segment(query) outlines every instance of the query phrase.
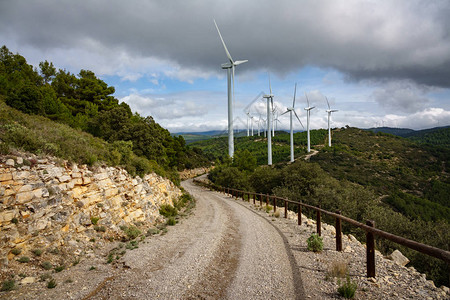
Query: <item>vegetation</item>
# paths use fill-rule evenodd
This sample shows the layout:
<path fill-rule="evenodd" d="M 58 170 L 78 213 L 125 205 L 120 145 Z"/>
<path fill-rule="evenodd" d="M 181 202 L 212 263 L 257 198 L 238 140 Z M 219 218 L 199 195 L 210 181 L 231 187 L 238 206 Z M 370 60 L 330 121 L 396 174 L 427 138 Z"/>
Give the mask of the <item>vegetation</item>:
<path fill-rule="evenodd" d="M 43 252 L 43 250 L 41 249 L 34 249 L 30 252 L 34 253 L 32 254 L 36 256 L 41 256 Z"/>
<path fill-rule="evenodd" d="M 316 234 L 312 234 L 307 240 L 307 249 L 310 251 L 317 252 L 321 252 L 323 249 L 323 238 Z"/>
<path fill-rule="evenodd" d="M 129 240 L 132 240 L 138 237 L 141 233 L 141 231 L 135 226 L 121 226 L 121 228 L 127 236 Z"/>
<path fill-rule="evenodd" d="M 338 285 L 339 283 L 338 293 L 345 298 L 349 299 L 353 299 L 355 295 L 356 289 L 357 291 L 357 286 L 356 282 L 353 282 L 351 281 L 349 276 L 347 276 L 347 278 L 345 282 L 341 285 L 339 281 Z"/>
<path fill-rule="evenodd" d="M 15 280 L 11 279 L 12 280 L 7 280 L 3 281 L 2 286 L 0 290 L 1 291 L 10 291 L 14 289 L 15 287 Z"/>
<path fill-rule="evenodd" d="M 27 256 L 23 256 L 19 258 L 18 262 L 22 263 L 26 263 L 30 262 L 30 258 Z"/>
<path fill-rule="evenodd" d="M 164 204 L 160 206 L 159 212 L 160 214 L 167 218 L 171 217 L 175 217 L 178 213 L 178 210 L 173 206 L 169 204 Z"/>
<path fill-rule="evenodd" d="M 15 248 L 11 250 L 11 253 L 15 255 L 18 255 L 23 251 L 19 248 Z"/>
<path fill-rule="evenodd" d="M 57 71 L 51 62 L 44 61 L 39 64 L 39 72 L 26 62 L 25 58 L 18 54 L 11 53 L 4 45 L 0 50 L 0 135 L 2 143 L 0 149 L 2 153 L 8 152 L 10 147 L 18 148 L 35 153 L 40 152 L 91 165 L 99 161 L 112 165 L 123 165 L 132 174 L 142 175 L 152 171 L 159 172 L 177 182 L 176 170 L 208 165 L 208 160 L 204 157 L 199 149 L 193 150 L 186 147 L 183 137 L 172 137 L 169 132 L 157 124 L 152 117 L 143 117 L 133 112 L 125 102 L 120 103 L 113 95 L 116 90 L 97 77 L 92 71 L 82 70 L 77 76 L 61 69 Z M 17 110 L 8 109 L 6 105 Z M 54 121 L 61 123 L 55 125 Z M 18 110 L 25 114 L 20 114 Z"/>
<path fill-rule="evenodd" d="M 48 283 L 47 286 L 47 288 L 51 289 L 56 287 L 57 285 L 56 281 L 54 281 L 56 280 L 52 278 Z"/>
<path fill-rule="evenodd" d="M 53 265 L 48 261 L 44 261 L 41 265 L 41 267 L 45 270 L 49 270 L 53 268 Z"/>

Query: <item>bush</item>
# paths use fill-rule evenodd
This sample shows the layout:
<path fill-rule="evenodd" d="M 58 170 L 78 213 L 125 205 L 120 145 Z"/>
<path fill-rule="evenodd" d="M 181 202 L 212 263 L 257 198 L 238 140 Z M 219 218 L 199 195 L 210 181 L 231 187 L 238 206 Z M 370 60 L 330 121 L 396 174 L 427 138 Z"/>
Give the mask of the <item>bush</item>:
<path fill-rule="evenodd" d="M 18 261 L 21 263 L 26 263 L 30 261 L 30 258 L 26 256 L 22 256 Z"/>
<path fill-rule="evenodd" d="M 172 217 L 170 217 L 167 222 L 167 225 L 172 226 L 174 226 L 176 224 L 176 220 Z"/>
<path fill-rule="evenodd" d="M 46 270 L 50 270 L 53 266 L 52 265 L 49 261 L 46 261 L 42 263 L 41 266 L 42 268 Z"/>
<path fill-rule="evenodd" d="M 55 288 L 57 285 L 56 281 L 54 280 L 56 279 L 52 279 L 48 282 L 47 287 L 47 288 L 52 289 L 50 288 Z"/>
<path fill-rule="evenodd" d="M 333 261 L 331 265 L 328 270 L 328 275 L 332 277 L 339 277 L 344 278 L 348 273 L 348 265 L 346 262 L 342 261 Z"/>
<path fill-rule="evenodd" d="M 315 252 L 321 252 L 323 249 L 323 241 L 322 237 L 321 237 L 316 234 L 312 234 L 307 240 L 307 246 L 308 250 Z"/>
<path fill-rule="evenodd" d="M 10 291 L 14 289 L 15 287 L 15 280 L 7 280 L 3 282 L 0 291 Z"/>
<path fill-rule="evenodd" d="M 59 265 L 61 266 L 58 266 L 54 268 L 55 272 L 57 272 L 57 273 L 62 271 L 66 268 L 65 267 L 64 265 Z"/>
<path fill-rule="evenodd" d="M 43 252 L 43 250 L 41 249 L 34 249 L 30 252 L 34 253 L 32 254 L 36 256 L 41 256 Z"/>
<path fill-rule="evenodd" d="M 121 227 L 121 228 L 128 237 L 130 239 L 134 239 L 140 235 L 141 233 L 141 231 L 135 226 L 128 226 L 130 227 L 125 226 Z"/>
<path fill-rule="evenodd" d="M 340 281 L 337 283 L 339 284 L 338 293 L 345 298 L 350 299 L 354 298 L 357 287 L 357 285 L 356 283 L 351 281 L 349 276 L 347 276 L 347 279 L 345 283 L 341 285 L 340 286 Z"/>
<path fill-rule="evenodd" d="M 19 255 L 21 253 L 21 249 L 17 248 L 15 248 L 11 250 L 11 253 L 15 255 Z"/>
<path fill-rule="evenodd" d="M 170 217 L 174 217 L 178 214 L 178 210 L 174 207 L 168 204 L 164 204 L 160 206 L 159 213 L 165 217 L 169 218 Z"/>
<path fill-rule="evenodd" d="M 92 224 L 94 225 L 98 225 L 97 224 L 100 218 L 98 217 L 91 217 L 90 219 Z"/>

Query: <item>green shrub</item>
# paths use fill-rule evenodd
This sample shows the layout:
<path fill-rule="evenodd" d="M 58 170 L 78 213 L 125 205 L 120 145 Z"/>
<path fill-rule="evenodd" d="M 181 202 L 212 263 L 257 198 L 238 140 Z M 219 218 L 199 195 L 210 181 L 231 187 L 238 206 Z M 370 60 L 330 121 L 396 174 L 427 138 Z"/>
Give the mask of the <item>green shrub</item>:
<path fill-rule="evenodd" d="M 12 217 L 11 223 L 16 224 L 18 224 L 18 219 L 14 217 L 13 219 Z"/>
<path fill-rule="evenodd" d="M 3 282 L 0 291 L 10 291 L 14 289 L 15 287 L 15 280 L 7 280 Z"/>
<path fill-rule="evenodd" d="M 21 263 L 26 263 L 30 261 L 30 258 L 26 256 L 22 256 L 18 261 Z"/>
<path fill-rule="evenodd" d="M 274 208 L 270 205 L 266 205 L 265 208 L 266 213 L 268 213 Z"/>
<path fill-rule="evenodd" d="M 52 269 L 53 266 L 52 265 L 49 261 L 46 261 L 42 263 L 41 266 L 43 269 L 48 270 Z"/>
<path fill-rule="evenodd" d="M 122 226 L 121 228 L 125 233 L 128 237 L 130 240 L 134 239 L 140 235 L 141 233 L 141 232 L 136 226 L 132 226 L 126 227 L 128 226 Z"/>
<path fill-rule="evenodd" d="M 161 231 L 159 229 L 155 228 L 150 228 L 147 230 L 147 234 L 146 235 L 148 236 L 157 234 Z"/>
<path fill-rule="evenodd" d="M 165 217 L 169 218 L 170 217 L 174 217 L 178 214 L 178 210 L 174 207 L 168 204 L 164 204 L 160 206 L 159 213 Z"/>
<path fill-rule="evenodd" d="M 58 266 L 54 268 L 55 272 L 60 272 L 64 270 L 65 268 L 65 266 L 63 265 L 59 265 L 61 266 Z"/>
<path fill-rule="evenodd" d="M 19 255 L 21 253 L 21 249 L 17 248 L 15 248 L 11 250 L 11 253 L 15 255 Z"/>
<path fill-rule="evenodd" d="M 345 298 L 349 299 L 353 299 L 354 298 L 357 287 L 357 286 L 356 282 L 353 282 L 351 281 L 349 276 L 347 276 L 347 280 L 341 285 L 339 280 L 338 282 L 339 287 L 338 289 L 338 293 Z"/>
<path fill-rule="evenodd" d="M 47 287 L 47 288 L 51 289 L 56 287 L 57 285 L 56 281 L 54 280 L 56 279 L 52 279 L 48 282 Z"/>
<path fill-rule="evenodd" d="M 167 220 L 167 225 L 172 226 L 173 226 L 177 223 L 176 222 L 175 218 L 171 217 Z"/>
<path fill-rule="evenodd" d="M 315 252 L 321 252 L 323 249 L 323 238 L 316 234 L 312 234 L 307 240 L 307 246 L 308 250 Z"/>
<path fill-rule="evenodd" d="M 30 252 L 34 253 L 32 254 L 36 256 L 41 256 L 43 252 L 43 250 L 41 249 L 34 249 Z"/>
<path fill-rule="evenodd" d="M 106 228 L 105 226 L 101 226 L 96 225 L 94 226 L 94 230 L 95 230 L 99 232 L 106 232 Z"/>
<path fill-rule="evenodd" d="M 94 225 L 98 225 L 97 224 L 100 218 L 98 217 L 91 217 L 90 219 L 92 224 Z"/>

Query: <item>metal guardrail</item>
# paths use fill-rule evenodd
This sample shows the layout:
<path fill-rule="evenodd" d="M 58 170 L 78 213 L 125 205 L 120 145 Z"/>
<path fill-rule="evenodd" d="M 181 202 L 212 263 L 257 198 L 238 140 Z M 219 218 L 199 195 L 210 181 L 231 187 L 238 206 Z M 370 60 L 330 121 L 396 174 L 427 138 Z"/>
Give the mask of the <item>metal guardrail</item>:
<path fill-rule="evenodd" d="M 284 202 L 284 217 L 287 219 L 288 203 L 298 205 L 298 225 L 301 225 L 302 207 L 316 211 L 316 231 L 319 236 L 321 235 L 321 213 L 335 218 L 336 240 L 336 251 L 342 251 L 342 230 L 341 221 L 343 221 L 360 228 L 366 232 L 366 248 L 367 270 L 367 277 L 375 277 L 375 247 L 374 236 L 378 236 L 430 256 L 440 259 L 450 265 L 450 252 L 445 250 L 404 238 L 379 229 L 375 228 L 375 222 L 367 219 L 366 224 L 364 224 L 340 214 L 340 210 L 334 213 L 311 205 L 271 195 L 251 192 L 222 187 L 204 182 L 194 179 L 194 182 L 201 184 L 211 189 L 225 193 L 237 198 L 240 197 L 244 199 L 246 195 L 249 202 L 252 198 L 254 204 L 259 200 L 261 207 L 264 201 L 266 205 L 273 203 L 275 213 L 279 201 Z"/>

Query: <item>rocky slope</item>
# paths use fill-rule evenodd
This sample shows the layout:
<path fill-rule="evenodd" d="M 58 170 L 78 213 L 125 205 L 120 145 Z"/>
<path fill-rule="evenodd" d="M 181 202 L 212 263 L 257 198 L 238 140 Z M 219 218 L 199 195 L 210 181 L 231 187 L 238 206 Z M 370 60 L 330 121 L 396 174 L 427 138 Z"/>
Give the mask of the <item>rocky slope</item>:
<path fill-rule="evenodd" d="M 0 157 L 0 280 L 4 281 L 18 269 L 23 269 L 23 264 L 18 263 L 27 257 L 39 265 L 44 259 L 53 266 L 68 266 L 91 252 L 93 243 L 97 239 L 111 241 L 125 238 L 128 228 L 147 228 L 165 220 L 158 211 L 162 204 L 171 204 L 179 198 L 181 191 L 170 181 L 155 174 L 147 175 L 143 178 L 137 177 L 133 178 L 123 169 L 108 167 L 89 168 L 85 165 L 81 166 L 54 158 L 39 158 L 33 155 L 19 154 L 15 156 Z M 27 277 L 35 273 L 33 270 L 28 270 Z"/>

